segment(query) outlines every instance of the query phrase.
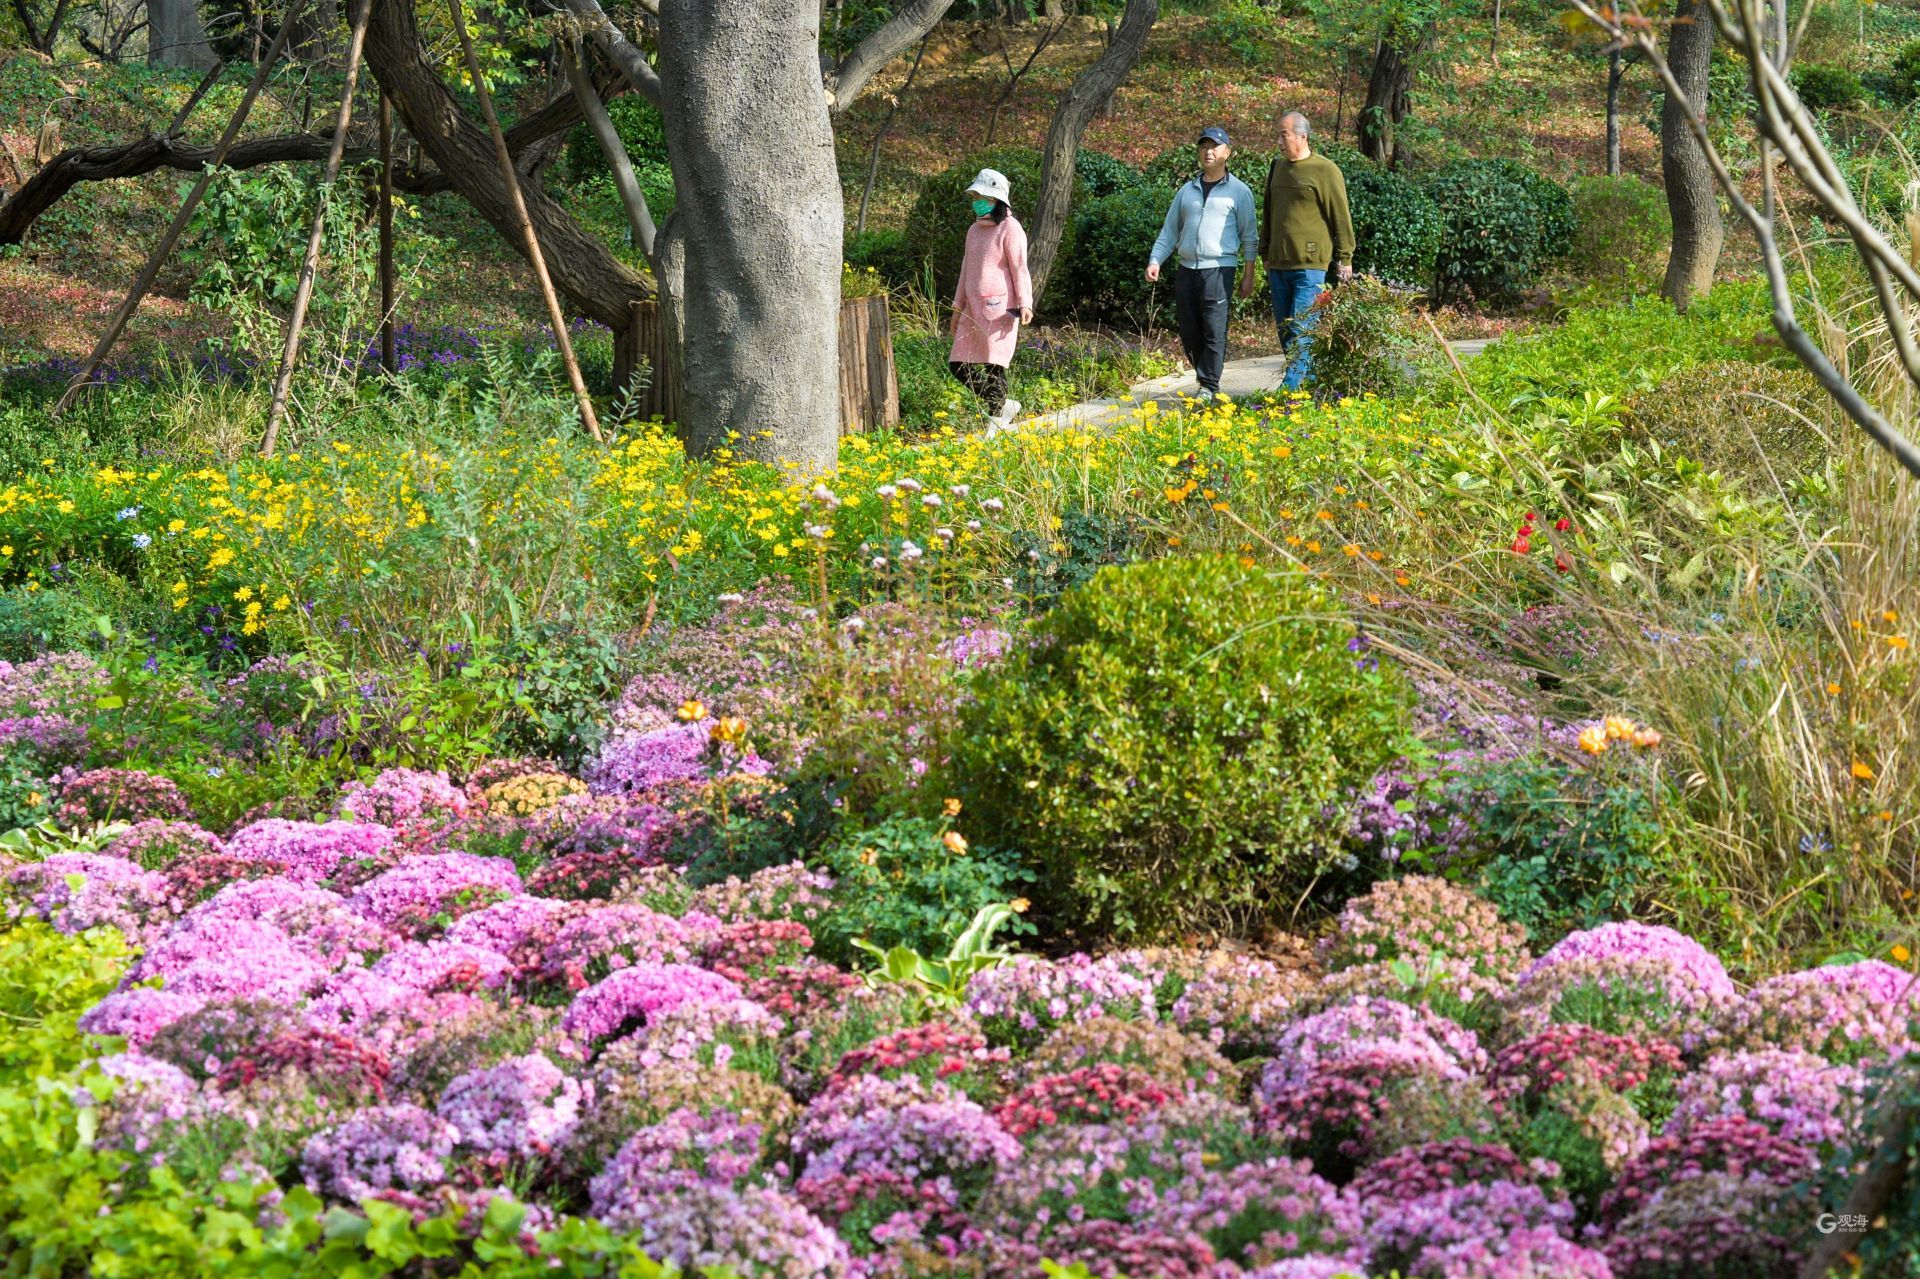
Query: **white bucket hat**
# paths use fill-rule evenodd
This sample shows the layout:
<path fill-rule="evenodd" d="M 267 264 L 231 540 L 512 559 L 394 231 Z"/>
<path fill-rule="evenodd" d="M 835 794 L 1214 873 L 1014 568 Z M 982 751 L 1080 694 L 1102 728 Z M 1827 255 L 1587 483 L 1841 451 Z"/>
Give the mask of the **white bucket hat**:
<path fill-rule="evenodd" d="M 967 190 L 968 194 L 975 194 L 1010 204 L 1010 186 L 1008 178 L 999 171 L 990 168 L 981 170 Z"/>

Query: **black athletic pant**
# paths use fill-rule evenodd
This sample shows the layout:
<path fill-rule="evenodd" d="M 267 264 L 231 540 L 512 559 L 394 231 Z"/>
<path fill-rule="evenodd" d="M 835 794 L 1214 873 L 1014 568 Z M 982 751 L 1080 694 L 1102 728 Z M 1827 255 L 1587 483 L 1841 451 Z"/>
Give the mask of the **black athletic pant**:
<path fill-rule="evenodd" d="M 1007 397 L 1007 383 L 1008 371 L 1005 366 L 983 363 L 966 363 L 949 361 L 949 367 L 953 376 L 984 402 L 991 416 L 997 416 L 1001 411 Z"/>
<path fill-rule="evenodd" d="M 1173 287 L 1179 333 L 1184 352 L 1194 368 L 1199 385 L 1203 391 L 1217 392 L 1226 354 L 1227 334 L 1236 268 L 1231 266 L 1212 268 L 1189 268 L 1182 266 L 1176 270 Z"/>

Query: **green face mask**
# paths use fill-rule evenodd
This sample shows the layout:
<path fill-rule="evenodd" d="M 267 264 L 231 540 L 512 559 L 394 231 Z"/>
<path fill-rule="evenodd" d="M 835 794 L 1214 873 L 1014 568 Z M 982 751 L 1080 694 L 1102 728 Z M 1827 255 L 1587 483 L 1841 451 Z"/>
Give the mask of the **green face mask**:
<path fill-rule="evenodd" d="M 977 217 L 987 217 L 993 212 L 996 206 L 994 201 L 986 199 L 975 199 L 972 203 L 972 207 Z"/>

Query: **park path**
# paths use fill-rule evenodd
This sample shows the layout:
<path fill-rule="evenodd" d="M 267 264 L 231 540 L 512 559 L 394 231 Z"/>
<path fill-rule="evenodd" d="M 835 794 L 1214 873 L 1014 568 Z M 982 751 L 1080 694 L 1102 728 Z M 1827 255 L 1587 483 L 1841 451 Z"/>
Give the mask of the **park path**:
<path fill-rule="evenodd" d="M 1041 414 L 1021 414 L 1020 425 L 1095 427 L 1131 413 L 1150 400 L 1164 410 L 1174 409 L 1198 394 L 1198 384 L 1190 371 L 1146 381 L 1129 389 L 1130 400 L 1111 398 L 1083 402 L 1065 409 Z M 1280 386 L 1288 362 L 1285 356 L 1275 355 L 1232 360 L 1225 364 L 1221 381 L 1221 391 L 1235 399 L 1252 397 Z M 1492 339 L 1451 339 L 1449 344 L 1457 358 L 1466 359 L 1478 355 Z"/>

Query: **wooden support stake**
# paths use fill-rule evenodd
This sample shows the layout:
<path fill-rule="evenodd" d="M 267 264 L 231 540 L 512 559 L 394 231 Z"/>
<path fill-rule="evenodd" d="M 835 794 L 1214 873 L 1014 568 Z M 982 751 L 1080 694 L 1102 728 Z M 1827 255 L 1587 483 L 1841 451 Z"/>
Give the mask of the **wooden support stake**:
<path fill-rule="evenodd" d="M 498 163 L 526 243 L 528 256 L 548 310 L 550 321 L 582 418 L 595 440 L 604 442 L 591 401 L 574 354 L 561 307 L 545 263 L 533 223 L 466 24 L 459 0 L 448 0 L 452 18 L 474 85 L 475 93 L 493 140 Z"/>
<path fill-rule="evenodd" d="M 180 238 L 218 168 L 222 165 L 287 42 L 304 0 L 290 0 L 279 30 L 267 52 L 257 64 L 254 75 L 228 127 L 216 145 L 205 170 L 183 200 L 179 210 L 152 253 L 128 295 L 82 367 L 76 373 L 49 416 L 57 418 L 67 410 L 82 389 L 87 386 L 124 329 Z"/>
<path fill-rule="evenodd" d="M 364 41 L 374 0 L 362 0 L 360 11 L 353 21 L 346 57 L 344 87 L 305 254 L 303 258 L 290 320 L 271 400 L 261 456 L 272 457 L 285 414 L 302 331 L 312 297 L 323 240 L 327 202 L 339 174 L 352 117 L 353 99 Z"/>
<path fill-rule="evenodd" d="M 379 213 L 379 286 L 381 317 L 380 349 L 382 365 L 388 374 L 396 373 L 394 313 L 396 305 L 393 259 L 393 197 L 392 104 L 383 89 L 379 101 L 380 202 Z"/>

